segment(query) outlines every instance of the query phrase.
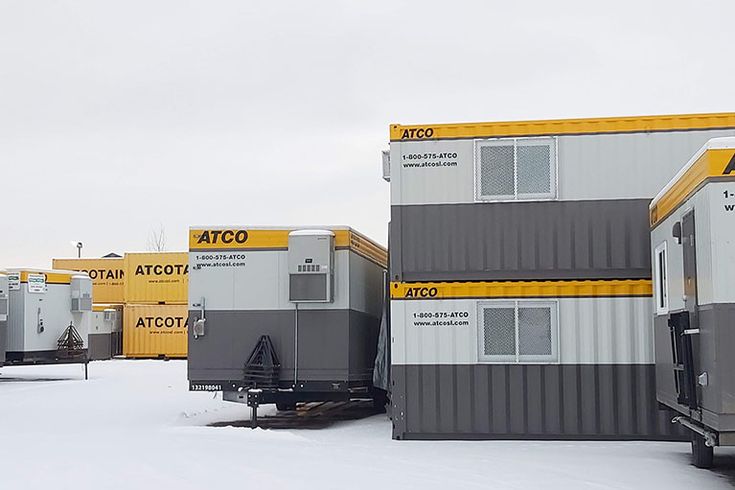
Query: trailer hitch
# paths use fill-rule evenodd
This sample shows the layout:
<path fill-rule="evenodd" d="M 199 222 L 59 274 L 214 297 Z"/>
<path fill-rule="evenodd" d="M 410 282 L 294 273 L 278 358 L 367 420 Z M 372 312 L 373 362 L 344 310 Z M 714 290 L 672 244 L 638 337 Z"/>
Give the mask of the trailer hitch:
<path fill-rule="evenodd" d="M 694 423 L 685 416 L 677 416 L 672 419 L 671 423 L 678 423 L 702 436 L 705 441 L 705 445 L 709 447 L 713 447 L 717 446 L 718 438 L 716 433 L 710 431 L 699 425 Z"/>

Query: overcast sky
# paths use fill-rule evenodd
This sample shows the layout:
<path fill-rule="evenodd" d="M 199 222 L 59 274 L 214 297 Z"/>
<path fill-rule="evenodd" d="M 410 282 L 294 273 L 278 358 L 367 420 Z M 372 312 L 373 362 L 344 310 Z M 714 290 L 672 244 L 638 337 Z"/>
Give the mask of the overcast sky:
<path fill-rule="evenodd" d="M 702 1 L 527 2 L 519 1 L 339 1 L 327 2 L 181 1 L 55 1 L 0 0 L 0 173 L 6 207 L 0 211 L 0 266 L 50 266 L 51 257 L 75 255 L 71 240 L 83 241 L 85 256 L 145 249 L 150 231 L 164 225 L 169 250 L 185 250 L 189 224 L 349 224 L 384 243 L 386 239 L 389 207 L 388 184 L 380 178 L 380 151 L 388 147 L 388 123 L 422 123 L 727 111 L 735 111 L 735 66 L 732 62 L 735 1 Z"/>

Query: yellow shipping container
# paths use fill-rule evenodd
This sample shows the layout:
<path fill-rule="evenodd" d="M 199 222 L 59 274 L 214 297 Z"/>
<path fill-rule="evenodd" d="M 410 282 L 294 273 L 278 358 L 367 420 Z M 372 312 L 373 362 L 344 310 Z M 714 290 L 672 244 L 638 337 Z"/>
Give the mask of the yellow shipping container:
<path fill-rule="evenodd" d="M 187 357 L 188 313 L 188 305 L 125 305 L 123 317 L 124 322 L 123 331 L 123 356 L 134 358 L 154 358 L 158 357 L 183 358 Z"/>
<path fill-rule="evenodd" d="M 93 286 L 93 301 L 96 303 L 122 303 L 124 300 L 124 262 L 123 258 L 71 258 L 67 259 L 52 259 L 52 269 L 82 271 L 88 274 L 92 280 Z"/>
<path fill-rule="evenodd" d="M 125 280 L 124 289 L 125 304 L 188 304 L 188 252 L 161 252 L 159 253 L 126 253 L 124 259 Z"/>

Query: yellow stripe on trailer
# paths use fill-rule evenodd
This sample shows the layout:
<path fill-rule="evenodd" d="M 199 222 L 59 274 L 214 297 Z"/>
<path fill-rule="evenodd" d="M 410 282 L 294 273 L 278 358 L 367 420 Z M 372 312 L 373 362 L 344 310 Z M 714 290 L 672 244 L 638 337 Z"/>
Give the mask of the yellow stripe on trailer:
<path fill-rule="evenodd" d="M 295 229 L 233 229 L 191 229 L 189 236 L 189 251 L 226 250 L 287 250 L 289 234 Z M 340 249 L 349 249 L 362 256 L 382 266 L 387 267 L 388 254 L 386 249 L 363 235 L 351 229 L 331 229 L 335 235 L 335 248 Z"/>
<path fill-rule="evenodd" d="M 391 124 L 390 129 L 390 141 L 419 141 L 423 140 L 539 136 L 620 133 L 696 130 L 707 129 L 723 129 L 735 127 L 735 113 L 709 113 L 703 114 L 645 116 L 524 121 L 414 125 Z"/>
<path fill-rule="evenodd" d="M 661 194 L 652 201 L 650 209 L 650 224 L 652 228 L 664 220 L 684 202 L 709 181 L 714 180 L 735 180 L 735 149 L 706 149 L 694 162 L 685 167 L 684 172 L 668 185 Z"/>
<path fill-rule="evenodd" d="M 21 283 L 27 283 L 29 274 L 43 274 L 46 278 L 46 284 L 70 284 L 72 275 L 74 275 L 70 273 L 52 272 L 42 271 L 27 270 L 23 271 L 20 271 L 20 279 Z"/>
<path fill-rule="evenodd" d="M 532 298 L 595 297 L 649 297 L 653 295 L 652 280 L 583 280 L 581 281 L 504 281 L 482 282 L 422 282 L 412 283 L 392 282 L 390 287 L 391 299 L 459 299 Z"/>
<path fill-rule="evenodd" d="M 349 249 L 365 258 L 374 262 L 382 267 L 387 268 L 388 258 L 388 253 L 387 249 L 381 246 L 359 233 L 350 229 L 348 239 L 348 245 Z M 336 233 L 338 239 L 343 231 L 338 231 Z M 340 241 L 339 238 L 336 242 L 336 246 L 340 247 Z"/>

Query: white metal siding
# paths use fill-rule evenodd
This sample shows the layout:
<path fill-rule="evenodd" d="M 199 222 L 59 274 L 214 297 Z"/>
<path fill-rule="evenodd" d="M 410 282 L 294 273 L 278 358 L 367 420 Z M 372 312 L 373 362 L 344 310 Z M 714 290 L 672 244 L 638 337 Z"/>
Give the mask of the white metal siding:
<path fill-rule="evenodd" d="M 384 277 L 384 270 L 372 262 L 361 256 L 354 253 L 349 253 L 349 301 L 350 309 L 357 311 L 365 312 L 373 316 L 379 317 L 382 315 L 385 292 Z"/>
<path fill-rule="evenodd" d="M 672 237 L 672 229 L 675 223 L 691 210 L 695 210 L 698 304 L 703 305 L 717 303 L 735 303 L 735 289 L 732 285 L 735 272 L 735 211 L 726 211 L 724 206 L 726 202 L 723 191 L 735 192 L 735 184 L 728 182 L 710 182 L 681 205 L 652 231 L 651 245 L 653 250 L 665 240 L 667 244 L 668 266 L 669 312 L 681 311 L 684 307 L 683 263 L 682 246 Z M 730 200 L 735 204 L 735 199 Z"/>
<path fill-rule="evenodd" d="M 694 131 L 572 136 L 559 137 L 559 177 L 560 199 L 580 200 L 591 199 L 653 198 L 694 154 L 711 138 L 735 135 L 735 130 L 700 130 Z"/>
<path fill-rule="evenodd" d="M 559 364 L 645 364 L 653 362 L 652 300 L 648 297 L 622 298 L 601 297 L 597 298 L 561 298 L 557 300 L 559 305 L 558 322 Z M 479 339 L 478 303 L 489 303 L 487 299 L 458 299 L 454 300 L 395 300 L 391 301 L 392 355 L 392 364 L 477 364 Z M 451 321 L 452 313 L 459 315 L 453 320 L 460 321 L 466 319 L 467 325 L 417 326 L 418 321 L 433 321 L 419 317 L 429 313 L 448 312 L 450 318 L 441 321 Z M 525 300 L 534 303 L 533 299 L 518 300 L 520 306 Z"/>
<path fill-rule="evenodd" d="M 8 351 L 26 352 L 56 350 L 58 340 L 68 325 L 72 322 L 82 338 L 86 348 L 88 334 L 91 324 L 91 312 L 71 313 L 71 297 L 70 284 L 49 284 L 46 293 L 28 293 L 27 284 L 23 283 L 19 291 L 11 291 L 10 307 L 11 311 L 8 326 Z M 44 325 L 44 331 L 39 333 L 37 328 L 39 307 Z"/>
<path fill-rule="evenodd" d="M 699 130 L 670 132 L 561 136 L 557 138 L 558 166 L 558 200 L 615 199 L 652 198 L 674 176 L 684 163 L 710 138 L 735 135 L 735 130 Z M 390 143 L 391 187 L 391 205 L 471 203 L 476 202 L 475 190 L 476 186 L 474 140 L 436 140 L 428 141 L 394 142 Z M 437 166 L 411 167 L 407 165 L 443 165 L 455 162 L 456 166 Z M 456 158 L 440 156 L 456 153 Z M 408 158 L 424 155 L 428 158 Z"/>
<path fill-rule="evenodd" d="M 735 197 L 725 198 L 725 191 L 731 196 L 735 195 L 735 182 L 724 182 L 720 183 L 711 183 L 707 185 L 710 201 L 710 213 L 711 237 L 710 244 L 712 271 L 712 303 L 735 303 L 735 210 L 726 210 L 725 205 L 735 205 Z"/>
<path fill-rule="evenodd" d="M 245 266 L 233 267 L 213 267 L 197 268 L 198 261 L 197 256 L 213 254 L 209 251 L 201 252 L 190 252 L 189 283 L 189 305 L 198 303 L 203 296 L 206 301 L 206 310 L 292 310 L 296 307 L 289 299 L 288 252 L 284 250 L 269 250 L 247 251 L 226 252 L 246 257 L 235 261 L 244 262 Z M 299 303 L 299 309 L 351 309 L 367 312 L 378 316 L 381 302 L 382 284 L 382 268 L 348 250 L 335 250 L 334 297 L 332 303 Z M 351 281 L 350 274 L 357 274 L 358 280 Z M 365 296 L 370 292 L 376 297 Z"/>

